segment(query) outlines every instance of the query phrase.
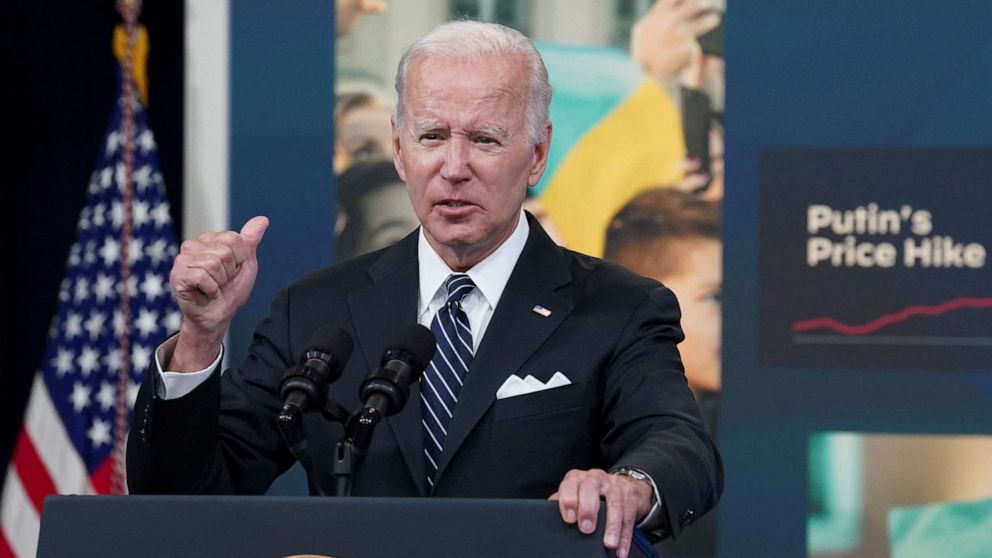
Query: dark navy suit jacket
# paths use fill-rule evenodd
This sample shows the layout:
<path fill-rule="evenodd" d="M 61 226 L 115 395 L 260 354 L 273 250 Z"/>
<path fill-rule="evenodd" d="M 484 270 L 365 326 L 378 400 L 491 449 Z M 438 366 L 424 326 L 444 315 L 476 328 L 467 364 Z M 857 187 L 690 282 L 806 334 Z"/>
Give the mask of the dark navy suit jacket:
<path fill-rule="evenodd" d="M 683 339 L 677 302 L 669 289 L 615 265 L 556 246 L 530 215 L 530 234 L 470 368 L 451 421 L 433 491 L 426 483 L 419 385 L 414 385 L 405 409 L 378 426 L 367 458 L 353 481 L 353 495 L 548 498 L 569 469 L 633 467 L 646 471 L 658 483 L 666 514 L 650 528 L 655 535 L 676 534 L 716 504 L 723 487 L 723 469 L 717 450 L 703 429 L 698 410 L 686 382 L 676 344 Z M 303 278 L 283 291 L 273 303 L 271 315 L 258 325 L 247 359 L 238 367 L 214 376 L 187 396 L 169 402 L 155 397 L 155 374 L 149 374 L 139 392 L 128 450 L 128 480 L 132 493 L 262 493 L 294 460 L 280 436 L 275 419 L 280 406 L 278 389 L 284 370 L 298 361 L 314 330 L 327 323 L 347 329 L 356 345 L 340 381 L 332 385 L 332 395 L 350 409 L 358 405 L 358 384 L 379 364 L 381 353 L 403 327 L 416 322 L 418 291 L 417 232 L 392 247 L 333 265 Z M 334 448 L 342 428 L 312 413 L 304 421 L 311 452 L 322 473 L 329 476 Z M 496 391 L 511 374 L 546 381 L 559 370 L 573 382 L 568 386 L 497 400 Z M 537 304 L 551 311 L 547 317 L 532 311 Z"/>

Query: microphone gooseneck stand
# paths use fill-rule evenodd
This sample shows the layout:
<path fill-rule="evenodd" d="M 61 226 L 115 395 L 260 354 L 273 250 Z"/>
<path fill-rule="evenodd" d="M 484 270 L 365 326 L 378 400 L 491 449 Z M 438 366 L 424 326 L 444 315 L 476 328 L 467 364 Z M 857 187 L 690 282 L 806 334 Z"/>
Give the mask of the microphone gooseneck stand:
<path fill-rule="evenodd" d="M 278 417 L 278 425 L 281 433 L 290 451 L 301 464 L 306 475 L 310 495 L 326 496 L 327 494 L 319 479 L 323 477 L 319 473 L 316 461 L 310 455 L 302 419 L 303 413 L 293 406 L 284 406 Z M 330 421 L 348 425 L 352 419 L 352 415 L 335 400 L 327 398 L 325 406 L 320 411 L 324 418 Z M 339 477 L 337 459 L 332 471 L 335 477 Z M 336 488 L 334 494 L 340 496 L 349 495 Z M 345 439 L 338 443 L 338 453 L 341 453 L 341 446 Z"/>
<path fill-rule="evenodd" d="M 352 476 L 358 471 L 367 453 L 375 426 L 382 420 L 382 414 L 372 407 L 366 407 L 354 416 L 335 400 L 328 398 L 325 406 L 320 411 L 326 420 L 342 424 L 345 428 L 345 433 L 337 444 L 332 472 L 335 482 L 334 496 L 350 496 Z M 328 494 L 318 479 L 322 478 L 315 460 L 310 455 L 302 419 L 303 413 L 294 407 L 285 406 L 278 416 L 278 426 L 288 448 L 301 464 L 306 474 L 309 491 L 312 495 L 325 496 Z"/>
<path fill-rule="evenodd" d="M 350 496 L 352 478 L 361 466 L 367 454 L 374 428 L 381 421 L 382 416 L 375 408 L 365 407 L 347 423 L 345 433 L 337 445 L 332 473 L 335 479 L 335 492 L 337 496 Z"/>

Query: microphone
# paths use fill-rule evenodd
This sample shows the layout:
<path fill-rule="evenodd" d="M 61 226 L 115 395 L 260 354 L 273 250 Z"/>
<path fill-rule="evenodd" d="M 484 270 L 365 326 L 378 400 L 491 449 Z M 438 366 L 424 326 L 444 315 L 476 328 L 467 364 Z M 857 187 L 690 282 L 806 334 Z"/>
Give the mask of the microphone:
<path fill-rule="evenodd" d="M 279 412 L 277 425 L 290 451 L 298 460 L 304 468 L 311 494 L 325 495 L 315 465 L 309 454 L 307 441 L 303 429 L 302 414 L 312 408 L 321 409 L 325 403 L 327 387 L 341 376 L 343 368 L 351 354 L 353 345 L 352 339 L 346 331 L 339 327 L 323 325 L 314 332 L 299 365 L 287 370 L 280 384 L 280 395 L 284 404 Z"/>
<path fill-rule="evenodd" d="M 337 445 L 333 470 L 335 481 L 335 493 L 339 496 L 349 496 L 351 491 L 351 480 L 362 464 L 368 452 L 375 427 L 384 417 L 398 413 L 406 403 L 409 393 L 409 385 L 420 377 L 436 351 L 436 341 L 430 330 L 417 323 L 402 330 L 398 341 L 389 345 L 382 355 L 380 367 L 369 374 L 360 386 L 359 395 L 362 404 L 348 422 L 344 435 Z"/>
<path fill-rule="evenodd" d="M 387 347 L 382 356 L 380 367 L 369 375 L 361 385 L 359 395 L 363 405 L 360 415 L 365 415 L 369 412 L 374 412 L 381 416 L 391 416 L 401 411 L 408 398 L 410 384 L 418 380 L 434 355 L 436 348 L 436 339 L 429 329 L 419 324 L 414 324 L 403 329 L 398 340 Z"/>
<path fill-rule="evenodd" d="M 348 333 L 340 327 L 325 325 L 315 331 L 298 366 L 292 368 L 287 371 L 280 385 L 280 394 L 284 404 L 279 416 L 281 421 L 289 421 L 310 409 L 319 409 L 323 407 L 327 386 L 339 379 L 344 367 L 352 352 L 353 342 Z"/>

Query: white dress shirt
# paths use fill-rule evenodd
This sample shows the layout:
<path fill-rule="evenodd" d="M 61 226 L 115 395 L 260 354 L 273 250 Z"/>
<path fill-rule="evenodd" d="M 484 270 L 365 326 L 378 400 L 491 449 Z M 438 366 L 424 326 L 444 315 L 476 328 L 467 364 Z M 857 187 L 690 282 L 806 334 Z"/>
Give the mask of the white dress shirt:
<path fill-rule="evenodd" d="M 464 273 L 471 278 L 476 287 L 463 298 L 461 304 L 469 322 L 473 344 L 473 353 L 477 351 L 492 316 L 529 235 L 529 226 L 522 210 L 517 225 L 509 237 L 493 253 Z M 418 252 L 419 274 L 418 323 L 429 328 L 436 313 L 446 302 L 444 283 L 448 276 L 454 273 L 428 243 L 422 227 L 419 234 Z"/>

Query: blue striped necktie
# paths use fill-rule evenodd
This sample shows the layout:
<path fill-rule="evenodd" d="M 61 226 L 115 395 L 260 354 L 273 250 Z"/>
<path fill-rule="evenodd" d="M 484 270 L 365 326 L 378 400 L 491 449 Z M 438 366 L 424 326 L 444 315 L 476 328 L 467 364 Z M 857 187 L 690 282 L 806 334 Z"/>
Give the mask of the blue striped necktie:
<path fill-rule="evenodd" d="M 460 390 L 474 355 L 471 329 L 466 315 L 461 305 L 462 299 L 476 287 L 466 274 L 452 274 L 445 281 L 447 299 L 445 305 L 438 310 L 430 326 L 437 343 L 437 351 L 423 376 L 420 392 L 424 404 L 423 423 L 425 430 L 425 457 L 428 483 L 433 486 L 449 425 Z"/>

